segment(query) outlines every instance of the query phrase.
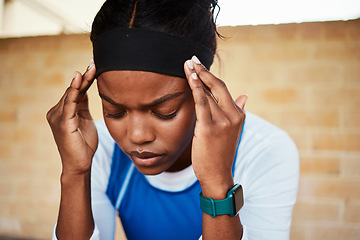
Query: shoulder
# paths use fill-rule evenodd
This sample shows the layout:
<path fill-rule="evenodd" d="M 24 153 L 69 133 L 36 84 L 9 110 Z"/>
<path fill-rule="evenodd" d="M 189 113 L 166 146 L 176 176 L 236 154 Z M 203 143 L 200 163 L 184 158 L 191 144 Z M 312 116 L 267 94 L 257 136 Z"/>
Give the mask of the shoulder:
<path fill-rule="evenodd" d="M 247 156 L 253 154 L 258 155 L 266 150 L 275 148 L 277 150 L 286 148 L 286 152 L 291 153 L 297 156 L 297 150 L 295 144 L 289 135 L 283 130 L 263 119 L 251 113 L 246 113 L 246 119 L 244 124 L 243 133 L 239 148 L 240 154 Z"/>
<path fill-rule="evenodd" d="M 234 175 L 234 180 L 243 186 L 244 196 L 244 205 L 240 212 L 241 221 L 247 228 L 247 232 L 249 239 L 288 239 L 290 229 L 292 210 L 296 201 L 299 176 L 299 163 L 298 154 L 296 146 L 288 134 L 284 131 L 270 123 L 250 113 L 247 113 L 241 141 L 236 156 L 236 163 Z"/>
<path fill-rule="evenodd" d="M 289 188 L 297 189 L 299 170 L 299 165 L 298 152 L 295 144 L 289 135 L 283 130 L 253 114 L 247 112 L 245 123 L 243 130 L 243 135 L 238 150 L 236 158 L 236 164 L 234 178 L 246 186 L 246 190 L 248 197 L 250 197 L 263 189 L 276 186 L 277 189 L 281 188 L 285 191 Z"/>
<path fill-rule="evenodd" d="M 261 118 L 256 115 L 249 112 L 246 112 L 246 118 L 244 128 L 244 137 L 246 137 L 252 139 L 254 138 L 258 140 L 269 140 L 269 137 L 273 138 L 276 137 L 285 137 L 289 139 L 287 140 L 291 140 L 288 136 L 288 134 L 283 130 L 269 122 Z"/>
<path fill-rule="evenodd" d="M 263 119 L 251 113 L 246 113 L 246 119 L 244 125 L 242 138 L 239 147 L 239 154 L 244 157 L 251 155 L 258 155 L 265 151 L 268 151 L 269 149 L 280 150 L 287 150 L 284 152 L 297 156 L 297 149 L 295 144 L 289 135 L 283 130 Z"/>
<path fill-rule="evenodd" d="M 104 191 L 106 190 L 111 169 L 112 157 L 115 145 L 115 142 L 111 136 L 107 128 L 103 119 L 102 119 L 95 122 L 98 135 L 98 146 L 93 159 L 91 176 L 92 180 L 92 188 L 97 189 Z"/>

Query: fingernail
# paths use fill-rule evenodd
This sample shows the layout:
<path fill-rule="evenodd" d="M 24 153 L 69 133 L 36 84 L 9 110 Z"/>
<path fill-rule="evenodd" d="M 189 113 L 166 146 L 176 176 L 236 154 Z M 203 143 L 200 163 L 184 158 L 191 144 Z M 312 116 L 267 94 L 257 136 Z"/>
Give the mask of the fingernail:
<path fill-rule="evenodd" d="M 194 69 L 193 61 L 192 60 L 188 60 L 187 63 L 188 68 L 192 70 Z"/>
<path fill-rule="evenodd" d="M 74 76 L 73 78 L 74 80 L 77 74 L 76 70 L 74 73 Z"/>
<path fill-rule="evenodd" d="M 196 63 L 197 64 L 201 64 L 200 60 L 194 55 L 192 58 L 192 61 Z"/>
<path fill-rule="evenodd" d="M 198 78 L 196 73 L 192 73 L 191 76 L 193 79 L 198 79 Z"/>
<path fill-rule="evenodd" d="M 93 67 L 94 63 L 93 57 L 90 61 L 89 65 L 87 70 L 89 70 Z"/>

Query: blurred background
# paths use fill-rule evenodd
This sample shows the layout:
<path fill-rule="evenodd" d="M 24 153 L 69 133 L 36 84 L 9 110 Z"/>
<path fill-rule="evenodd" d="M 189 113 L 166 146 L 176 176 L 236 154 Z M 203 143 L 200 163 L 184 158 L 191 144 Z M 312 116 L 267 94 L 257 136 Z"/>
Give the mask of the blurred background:
<path fill-rule="evenodd" d="M 300 183 L 297 202 L 294 209 L 291 233 L 291 240 L 337 240 L 341 239 L 360 240 L 360 1 L 349 0 L 337 1 L 333 0 L 303 1 L 288 0 L 262 1 L 223 0 L 219 2 L 221 9 L 218 19 L 219 31 L 228 38 L 219 41 L 218 56 L 211 70 L 226 82 L 233 96 L 246 92 L 249 96 L 246 109 L 264 118 L 287 131 L 297 144 L 300 155 Z M 59 181 L 61 165 L 56 146 L 45 118 L 46 113 L 60 98 L 72 79 L 75 70 L 84 72 L 92 56 L 92 51 L 89 33 L 92 20 L 104 0 L 0 0 L 0 239 L 50 239 L 57 216 L 60 193 Z M 91 111 L 95 120 L 102 117 L 100 101 L 95 84 L 89 91 Z M 124 239 L 119 222 L 116 239 Z"/>

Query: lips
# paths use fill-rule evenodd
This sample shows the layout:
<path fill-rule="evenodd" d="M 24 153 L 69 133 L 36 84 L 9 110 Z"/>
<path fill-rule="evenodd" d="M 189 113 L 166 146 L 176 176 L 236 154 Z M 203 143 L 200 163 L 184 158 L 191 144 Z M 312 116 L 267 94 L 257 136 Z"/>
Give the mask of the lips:
<path fill-rule="evenodd" d="M 140 153 L 136 151 L 132 151 L 134 152 L 128 152 L 128 154 L 134 163 L 135 165 L 147 167 L 153 166 L 158 164 L 161 162 L 161 158 L 165 155 L 164 154 L 160 154 L 149 152 L 142 152 Z"/>

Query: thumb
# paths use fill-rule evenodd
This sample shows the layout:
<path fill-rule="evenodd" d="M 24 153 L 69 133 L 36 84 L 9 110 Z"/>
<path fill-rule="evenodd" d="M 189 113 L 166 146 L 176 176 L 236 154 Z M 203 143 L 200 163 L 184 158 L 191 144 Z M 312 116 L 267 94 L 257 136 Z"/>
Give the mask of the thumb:
<path fill-rule="evenodd" d="M 78 116 L 85 119 L 92 120 L 92 118 L 89 110 L 88 97 L 87 92 L 85 92 L 83 97 L 79 103 L 78 102 L 78 107 L 77 112 Z"/>
<path fill-rule="evenodd" d="M 248 98 L 248 95 L 247 94 L 243 94 L 239 96 L 235 101 L 236 104 L 243 110 L 245 106 L 245 104 Z"/>

